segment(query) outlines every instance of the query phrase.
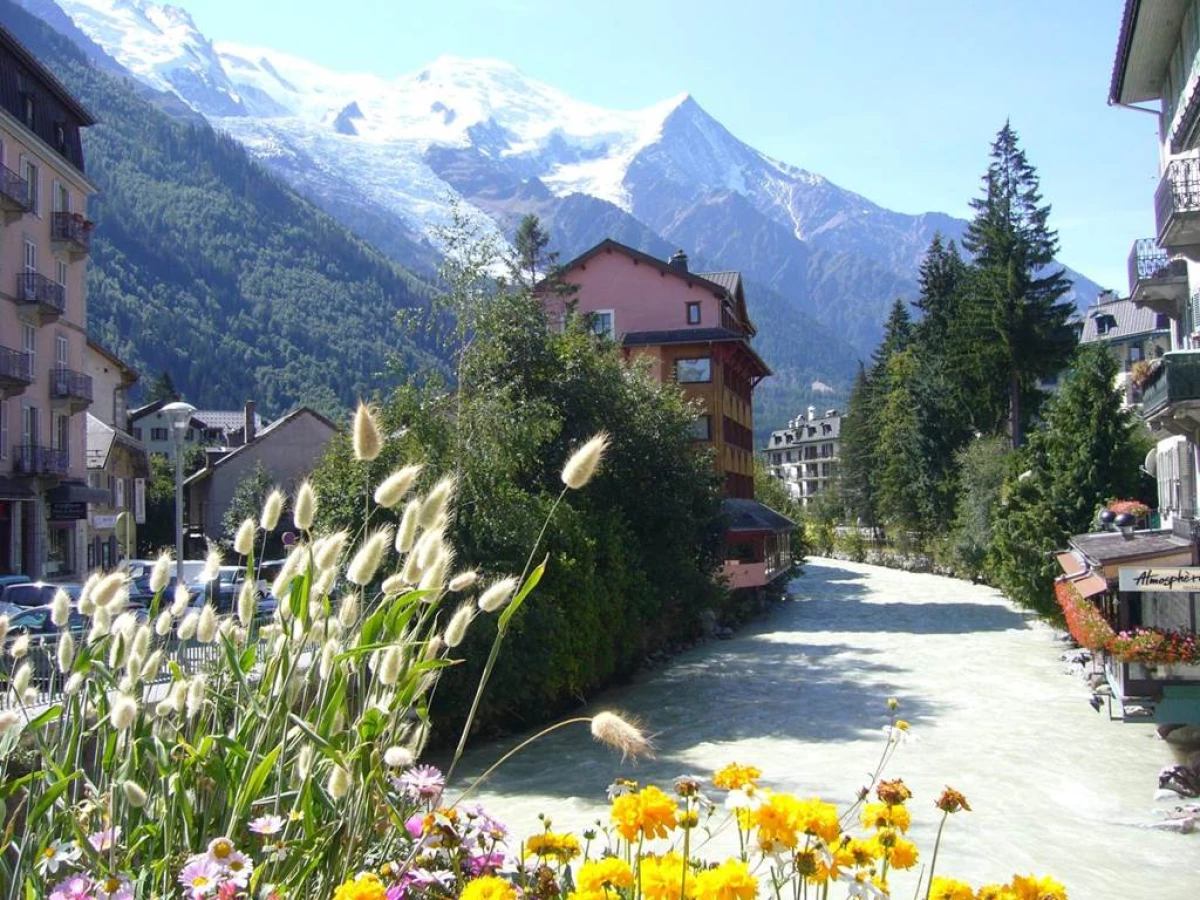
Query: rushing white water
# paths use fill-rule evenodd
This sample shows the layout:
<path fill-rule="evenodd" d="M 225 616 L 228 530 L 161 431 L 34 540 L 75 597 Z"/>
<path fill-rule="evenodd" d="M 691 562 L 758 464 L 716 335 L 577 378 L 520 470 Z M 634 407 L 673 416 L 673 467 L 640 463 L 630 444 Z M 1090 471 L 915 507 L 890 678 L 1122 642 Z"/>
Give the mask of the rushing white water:
<path fill-rule="evenodd" d="M 886 775 L 903 777 L 912 789 L 913 833 L 927 863 L 940 814 L 931 803 L 947 783 L 964 792 L 974 809 L 951 817 L 943 841 L 937 871 L 973 882 L 1007 881 L 1014 872 L 1052 874 L 1065 884 L 1073 900 L 1137 897 L 1182 900 L 1200 898 L 1200 836 L 1151 832 L 1157 774 L 1173 757 L 1150 725 L 1115 722 L 1088 706 L 1090 691 L 1063 661 L 1054 631 L 1019 611 L 994 590 L 949 579 L 834 561 L 813 561 L 791 587 L 793 600 L 730 640 L 703 645 L 592 704 L 589 711 L 612 708 L 640 716 L 656 737 L 659 753 L 654 761 L 625 762 L 592 742 L 585 726 L 571 726 L 540 741 L 494 774 L 476 798 L 522 835 L 539 830 L 537 813 L 546 812 L 556 827 L 580 830 L 608 813 L 604 790 L 616 774 L 668 787 L 675 775 L 706 774 L 732 760 L 758 765 L 769 787 L 847 804 L 873 768 L 883 745 L 889 695 L 897 697 L 914 736 L 898 752 Z M 497 758 L 514 741 L 478 748 L 465 761 L 463 782 Z M 893 878 L 894 896 L 911 896 L 913 879 Z"/>

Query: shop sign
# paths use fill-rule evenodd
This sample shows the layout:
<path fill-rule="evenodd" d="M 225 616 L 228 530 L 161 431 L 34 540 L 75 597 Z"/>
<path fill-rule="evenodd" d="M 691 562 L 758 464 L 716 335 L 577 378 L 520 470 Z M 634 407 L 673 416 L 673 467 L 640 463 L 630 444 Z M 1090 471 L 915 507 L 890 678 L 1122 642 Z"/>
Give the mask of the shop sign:
<path fill-rule="evenodd" d="M 1119 579 L 1119 589 L 1123 591 L 1164 592 L 1200 592 L 1200 567 L 1180 567 L 1166 568 L 1120 567 L 1118 571 Z"/>
<path fill-rule="evenodd" d="M 87 518 L 87 502 L 49 502 L 48 507 L 48 520 L 55 521 L 81 520 Z"/>
<path fill-rule="evenodd" d="M 93 518 L 93 527 L 98 530 L 114 530 L 117 526 L 119 516 L 115 514 L 107 515 L 95 515 Z"/>
<path fill-rule="evenodd" d="M 137 478 L 134 482 L 134 516 L 136 524 L 145 524 L 146 520 L 146 508 L 145 495 L 146 479 L 142 478 Z"/>

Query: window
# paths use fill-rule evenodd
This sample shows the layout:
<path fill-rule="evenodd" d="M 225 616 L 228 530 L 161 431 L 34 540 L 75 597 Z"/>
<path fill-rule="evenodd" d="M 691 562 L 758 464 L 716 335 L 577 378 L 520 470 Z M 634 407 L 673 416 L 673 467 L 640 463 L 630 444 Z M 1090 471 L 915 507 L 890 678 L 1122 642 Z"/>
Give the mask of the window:
<path fill-rule="evenodd" d="M 1170 316 L 1165 313 L 1157 313 L 1155 321 L 1155 330 L 1169 330 L 1171 326 Z"/>
<path fill-rule="evenodd" d="M 64 458 L 69 466 L 70 456 L 70 416 L 61 415 L 56 417 L 55 442 L 55 449 L 62 451 L 64 454 Z"/>
<path fill-rule="evenodd" d="M 39 166 L 29 159 L 24 159 L 22 177 L 28 182 L 28 205 L 34 214 L 40 214 L 39 193 Z"/>
<path fill-rule="evenodd" d="M 0 458 L 6 458 L 8 454 L 8 405 L 6 401 L 0 400 Z"/>
<path fill-rule="evenodd" d="M 66 185 L 59 181 L 55 180 L 53 184 L 52 204 L 54 212 L 70 212 L 70 195 L 69 190 Z"/>
<path fill-rule="evenodd" d="M 61 260 L 56 260 L 56 280 L 62 289 L 64 304 L 67 302 L 67 273 L 68 269 L 66 261 Z"/>
<path fill-rule="evenodd" d="M 711 381 L 711 360 L 707 357 L 687 358 L 675 360 L 676 380 L 679 383 L 703 383 Z"/>
<path fill-rule="evenodd" d="M 169 436 L 168 433 L 168 429 L 164 427 L 156 427 L 151 429 L 151 441 L 167 441 Z"/>
<path fill-rule="evenodd" d="M 40 437 L 39 433 L 38 408 L 34 406 L 23 406 L 22 419 L 22 444 L 28 446 L 37 445 Z"/>
<path fill-rule="evenodd" d="M 195 439 L 195 428 L 189 427 L 186 432 L 185 440 L 188 442 L 193 442 Z"/>
<path fill-rule="evenodd" d="M 1139 345 L 1134 345 L 1129 348 L 1129 360 L 1132 362 L 1137 362 L 1143 360 L 1143 348 Z"/>
<path fill-rule="evenodd" d="M 30 371 L 36 379 L 36 344 L 37 330 L 35 326 L 29 323 L 22 323 L 22 334 L 23 350 L 29 359 Z"/>
<path fill-rule="evenodd" d="M 117 508 L 124 509 L 126 505 L 125 479 L 117 477 L 114 481 L 115 496 L 113 505 Z"/>
<path fill-rule="evenodd" d="M 712 419 L 711 415 L 704 414 L 699 416 L 692 422 L 690 431 L 692 439 L 698 441 L 706 441 L 711 440 L 711 423 Z"/>
<path fill-rule="evenodd" d="M 63 122 L 56 122 L 54 128 L 55 148 L 61 153 L 65 155 L 66 151 L 66 131 Z"/>
<path fill-rule="evenodd" d="M 55 351 L 56 367 L 61 369 L 65 369 L 69 367 L 69 346 L 67 337 L 62 334 L 57 334 Z"/>
<path fill-rule="evenodd" d="M 599 336 L 612 339 L 614 335 L 614 312 L 611 310 L 599 310 L 590 314 L 590 322 L 592 331 Z"/>
<path fill-rule="evenodd" d="M 686 303 L 686 317 L 688 325 L 698 325 L 701 321 L 701 306 L 700 302 L 690 301 Z"/>

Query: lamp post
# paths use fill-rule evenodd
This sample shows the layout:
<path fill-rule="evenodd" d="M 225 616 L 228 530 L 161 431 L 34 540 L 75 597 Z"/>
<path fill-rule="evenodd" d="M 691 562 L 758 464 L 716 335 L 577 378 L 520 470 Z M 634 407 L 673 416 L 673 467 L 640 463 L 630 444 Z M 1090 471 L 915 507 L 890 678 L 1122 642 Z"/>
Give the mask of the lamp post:
<path fill-rule="evenodd" d="M 161 411 L 167 416 L 173 431 L 175 454 L 175 498 L 176 584 L 183 584 L 183 546 L 184 542 L 183 525 L 183 462 L 182 458 L 184 437 L 196 408 L 185 402 L 177 401 L 165 405 Z"/>

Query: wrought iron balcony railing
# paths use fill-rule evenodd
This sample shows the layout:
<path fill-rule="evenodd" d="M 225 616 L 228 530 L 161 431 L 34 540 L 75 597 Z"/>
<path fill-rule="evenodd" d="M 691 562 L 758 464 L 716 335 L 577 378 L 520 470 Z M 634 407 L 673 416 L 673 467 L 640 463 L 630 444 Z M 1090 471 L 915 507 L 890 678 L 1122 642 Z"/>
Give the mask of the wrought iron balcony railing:
<path fill-rule="evenodd" d="M 27 181 L 15 172 L 0 164 L 0 204 L 12 209 L 23 212 L 30 210 L 29 195 L 29 185 Z"/>
<path fill-rule="evenodd" d="M 1136 240 L 1128 258 L 1128 274 L 1130 296 L 1137 295 L 1140 286 L 1150 282 L 1173 278 L 1186 278 L 1186 262 L 1182 259 L 1173 259 L 1167 251 L 1159 247 L 1153 237 Z"/>
<path fill-rule="evenodd" d="M 1200 159 L 1190 158 L 1169 161 L 1155 194 L 1155 209 L 1159 243 L 1167 247 L 1194 243 L 1196 235 L 1188 226 L 1200 217 Z"/>
<path fill-rule="evenodd" d="M 55 368 L 50 371 L 51 396 L 55 399 L 69 399 L 84 400 L 90 403 L 93 398 L 93 382 L 91 376 L 65 368 Z"/>
<path fill-rule="evenodd" d="M 54 448 L 28 444 L 19 444 L 13 447 L 14 473 L 22 475 L 66 475 L 69 465 L 69 458 L 66 451 Z"/>
<path fill-rule="evenodd" d="M 1142 417 L 1149 418 L 1156 416 L 1168 409 L 1173 404 L 1188 401 L 1200 400 L 1200 350 L 1194 351 L 1177 351 L 1163 354 L 1150 378 L 1141 387 Z"/>
<path fill-rule="evenodd" d="M 0 381 L 27 385 L 33 383 L 33 372 L 32 359 L 28 353 L 0 346 Z"/>
<path fill-rule="evenodd" d="M 17 275 L 17 302 L 25 304 L 35 304 L 49 312 L 60 314 L 66 311 L 65 287 L 39 273 L 33 272 L 22 272 Z"/>
<path fill-rule="evenodd" d="M 53 212 L 51 234 L 54 241 L 71 245 L 71 249 L 79 253 L 86 253 L 90 251 L 92 223 L 79 213 L 63 212 Z"/>

